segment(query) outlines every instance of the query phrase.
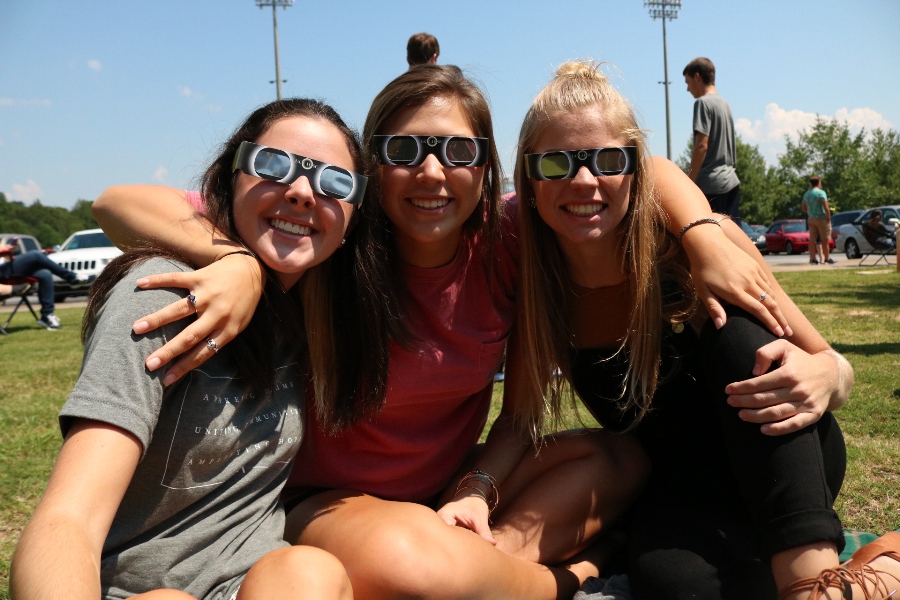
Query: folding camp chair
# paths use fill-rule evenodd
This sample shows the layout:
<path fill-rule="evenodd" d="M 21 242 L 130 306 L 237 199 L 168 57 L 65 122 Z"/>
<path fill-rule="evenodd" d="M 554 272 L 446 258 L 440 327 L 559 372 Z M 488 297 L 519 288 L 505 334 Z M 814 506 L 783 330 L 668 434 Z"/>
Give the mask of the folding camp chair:
<path fill-rule="evenodd" d="M 31 285 L 17 294 L 12 294 L 12 298 L 18 296 L 19 300 L 7 319 L 0 328 L 0 334 L 8 335 L 8 328 L 12 320 L 20 307 L 24 304 L 34 317 L 37 322 L 40 319 L 26 295 L 32 291 L 38 282 L 37 278 L 29 277 L 8 276 L 10 277 L 0 277 L 0 283 L 4 284 L 15 285 L 26 283 Z M 11 251 L 0 253 L 0 256 L 6 256 L 12 263 L 13 257 Z"/>
<path fill-rule="evenodd" d="M 879 257 L 875 262 L 868 266 L 876 266 L 882 261 L 887 265 L 892 265 L 887 258 L 887 256 L 896 254 L 896 233 L 891 233 L 873 228 L 867 224 L 863 224 L 863 235 L 872 247 L 872 250 L 864 254 L 860 261 L 859 266 L 863 266 L 863 264 L 868 257 L 875 255 Z"/>

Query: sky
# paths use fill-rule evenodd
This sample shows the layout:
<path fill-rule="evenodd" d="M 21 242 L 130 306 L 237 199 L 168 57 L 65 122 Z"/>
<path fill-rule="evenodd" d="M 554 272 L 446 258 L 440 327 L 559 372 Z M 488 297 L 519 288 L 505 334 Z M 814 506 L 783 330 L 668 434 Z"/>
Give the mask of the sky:
<path fill-rule="evenodd" d="M 275 98 L 272 8 L 259 9 L 253 0 L 153 0 L 143 3 L 106 0 L 52 2 L 45 0 L 1 0 L 0 5 L 0 189 L 9 199 L 70 208 L 78 199 L 94 200 L 107 186 L 143 182 L 191 189 L 216 149 L 251 110 Z M 638 112 L 640 123 L 648 130 L 653 154 L 667 154 L 662 27 L 640 0 L 475 0 L 433 1 L 299 0 L 277 12 L 283 95 L 318 97 L 331 103 L 351 126 L 361 130 L 371 100 L 386 83 L 406 69 L 405 44 L 411 34 L 425 30 L 439 38 L 442 62 L 459 65 L 486 90 L 492 109 L 497 146 L 509 175 L 521 121 L 531 101 L 561 62 L 582 57 L 608 62 L 607 72 Z M 877 127 L 900 129 L 900 3 L 896 0 L 755 0 L 683 0 L 677 19 L 666 24 L 673 159 L 682 154 L 692 133 L 692 104 L 681 71 L 692 58 L 706 55 L 717 65 L 717 90 L 731 104 L 737 133 L 774 164 L 787 136 L 795 136 L 819 117 L 844 120 L 855 131 Z"/>

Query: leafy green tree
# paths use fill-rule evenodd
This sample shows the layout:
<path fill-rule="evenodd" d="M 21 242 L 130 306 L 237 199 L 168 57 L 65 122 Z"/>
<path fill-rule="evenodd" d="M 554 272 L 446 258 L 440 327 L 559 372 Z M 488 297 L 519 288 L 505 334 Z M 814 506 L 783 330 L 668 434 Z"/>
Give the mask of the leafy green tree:
<path fill-rule="evenodd" d="M 91 214 L 91 202 L 87 200 L 78 200 L 70 211 L 64 208 L 44 206 L 38 201 L 28 205 L 18 201 L 8 201 L 4 193 L 0 193 L 0 230 L 5 233 L 15 233 L 31 235 L 37 238 L 45 247 L 61 244 L 72 233 L 79 230 L 95 228 L 99 226 Z"/>

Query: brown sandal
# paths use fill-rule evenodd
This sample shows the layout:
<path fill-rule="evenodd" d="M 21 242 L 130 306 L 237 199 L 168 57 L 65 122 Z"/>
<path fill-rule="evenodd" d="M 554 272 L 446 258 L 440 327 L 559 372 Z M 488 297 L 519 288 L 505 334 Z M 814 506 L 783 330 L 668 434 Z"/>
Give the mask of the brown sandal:
<path fill-rule="evenodd" d="M 828 588 L 837 588 L 842 590 L 844 600 L 854 600 L 851 584 L 857 584 L 864 592 L 863 600 L 871 600 L 893 598 L 900 600 L 900 580 L 868 565 L 879 556 L 886 556 L 900 562 L 900 532 L 891 532 L 856 551 L 848 562 L 839 567 L 825 570 L 817 577 L 798 580 L 781 591 L 780 596 L 782 600 L 794 593 L 802 591 L 809 591 L 808 600 L 819 600 Z M 889 586 L 885 578 L 893 579 L 894 583 Z M 869 590 L 870 585 L 874 589 Z"/>

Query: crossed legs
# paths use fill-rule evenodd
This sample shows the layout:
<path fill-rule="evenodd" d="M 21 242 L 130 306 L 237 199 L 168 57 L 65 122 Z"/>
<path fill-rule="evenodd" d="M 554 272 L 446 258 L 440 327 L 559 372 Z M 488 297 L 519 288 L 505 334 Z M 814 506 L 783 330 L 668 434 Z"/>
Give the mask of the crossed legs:
<path fill-rule="evenodd" d="M 501 505 L 495 513 L 494 536 L 498 543 L 497 548 L 467 529 L 448 526 L 432 509 L 419 504 L 384 500 L 356 492 L 336 490 L 316 495 L 297 506 L 288 517 L 286 540 L 318 547 L 336 556 L 346 568 L 357 599 L 396 598 L 464 599 L 536 599 L 571 598 L 586 577 L 597 574 L 596 564 L 573 556 L 594 541 L 602 528 L 621 514 L 642 487 L 648 469 L 639 446 L 628 437 L 596 432 L 567 432 L 548 440 L 538 456 L 528 455 L 501 486 Z M 566 567 L 546 566 L 568 561 Z"/>

